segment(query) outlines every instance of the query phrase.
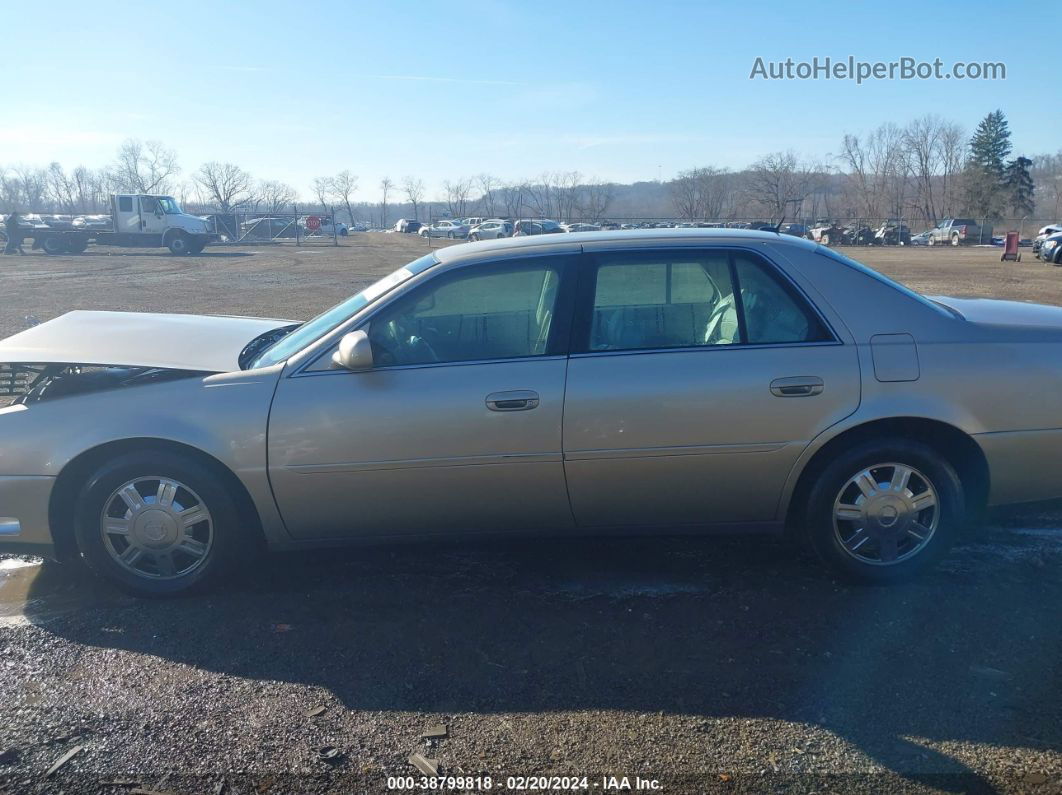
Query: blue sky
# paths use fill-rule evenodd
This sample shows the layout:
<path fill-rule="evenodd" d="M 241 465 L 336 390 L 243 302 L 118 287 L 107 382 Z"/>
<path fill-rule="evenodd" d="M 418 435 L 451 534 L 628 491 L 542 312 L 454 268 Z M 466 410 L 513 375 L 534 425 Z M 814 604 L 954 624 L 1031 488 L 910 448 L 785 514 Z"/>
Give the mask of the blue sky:
<path fill-rule="evenodd" d="M 1016 153 L 1059 151 L 1058 59 L 1042 48 L 1037 20 L 1057 18 L 1056 2 L 960 3 L 952 11 L 927 3 L 613 2 L 556 3 L 479 0 L 473 3 L 345 2 L 51 2 L 47 3 L 47 24 L 35 24 L 26 5 L 27 22 L 0 47 L 0 163 L 105 165 L 124 138 L 159 139 L 178 152 L 186 175 L 208 159 L 236 162 L 258 177 L 285 180 L 307 194 L 312 177 L 349 169 L 362 178 L 358 199 L 376 200 L 381 177 L 422 176 L 433 199 L 442 180 L 488 172 L 507 180 L 561 170 L 623 182 L 669 176 L 686 167 L 711 164 L 739 168 L 766 153 L 790 148 L 819 160 L 837 151 L 844 132 L 862 133 L 887 120 L 902 123 L 925 113 L 938 113 L 971 129 L 983 115 L 999 106 L 1010 121 Z M 879 81 L 862 84 L 833 80 L 768 82 L 748 79 L 754 61 L 851 56 L 864 61 L 894 60 L 1001 61 L 1007 65 L 1006 81 Z"/>

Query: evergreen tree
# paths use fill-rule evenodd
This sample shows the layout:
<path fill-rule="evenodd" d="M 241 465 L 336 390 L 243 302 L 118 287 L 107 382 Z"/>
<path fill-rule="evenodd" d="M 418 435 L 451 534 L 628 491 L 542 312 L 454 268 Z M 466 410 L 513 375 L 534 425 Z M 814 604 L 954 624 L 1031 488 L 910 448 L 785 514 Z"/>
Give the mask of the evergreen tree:
<path fill-rule="evenodd" d="M 1010 133 L 1008 124 L 1002 111 L 998 110 L 988 114 L 979 124 L 969 143 L 970 154 L 965 175 L 966 203 L 969 211 L 979 217 L 1000 218 L 1008 199 L 1008 189 L 1005 181 L 1006 159 L 1011 152 Z"/>
<path fill-rule="evenodd" d="M 1004 183 L 1006 187 L 1009 202 L 1016 215 L 1031 215 L 1035 209 L 1034 192 L 1034 183 L 1029 171 L 1033 161 L 1025 157 L 1019 156 L 1007 164 L 1004 173 Z"/>
<path fill-rule="evenodd" d="M 988 173 L 996 175 L 1001 181 L 1003 177 L 1005 162 L 1011 151 L 1009 125 L 1002 111 L 998 110 L 987 115 L 978 125 L 970 141 L 970 164 Z"/>

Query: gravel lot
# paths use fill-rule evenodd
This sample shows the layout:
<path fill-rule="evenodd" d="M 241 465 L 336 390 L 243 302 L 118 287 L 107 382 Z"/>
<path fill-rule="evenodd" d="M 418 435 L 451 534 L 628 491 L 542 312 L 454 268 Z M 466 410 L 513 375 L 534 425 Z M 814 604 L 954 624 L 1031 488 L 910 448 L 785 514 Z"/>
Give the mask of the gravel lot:
<path fill-rule="evenodd" d="M 507 776 L 587 776 L 589 791 L 609 792 L 604 776 L 656 779 L 665 792 L 740 791 L 1062 791 L 1062 506 L 1038 505 L 998 512 L 987 527 L 971 533 L 940 568 L 917 582 L 891 588 L 854 588 L 834 581 L 813 561 L 779 541 L 740 539 L 587 540 L 396 546 L 275 558 L 212 594 L 175 601 L 132 601 L 71 569 L 9 558 L 0 562 L 0 792 L 385 792 L 389 775 L 421 775 L 407 760 L 415 752 L 435 761 L 446 775 L 492 775 L 495 791 L 505 791 Z M 193 258 L 103 250 L 76 257 L 0 257 L 0 337 L 75 308 L 308 317 L 426 250 L 427 242 L 408 235 L 354 235 L 338 247 L 215 249 Z M 1007 297 L 1062 305 L 1062 272 L 1034 261 L 1000 264 L 998 249 L 850 249 L 846 252 L 924 292 Z M 421 735 L 437 723 L 446 726 L 446 738 L 426 740 Z M 48 769 L 73 749 L 81 749 L 49 777 Z"/>

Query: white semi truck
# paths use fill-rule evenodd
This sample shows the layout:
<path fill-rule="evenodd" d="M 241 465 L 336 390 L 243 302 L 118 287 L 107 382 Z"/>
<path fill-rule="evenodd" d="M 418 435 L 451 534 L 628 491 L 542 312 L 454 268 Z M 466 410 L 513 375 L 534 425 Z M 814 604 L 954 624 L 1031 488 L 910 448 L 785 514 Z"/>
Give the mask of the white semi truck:
<path fill-rule="evenodd" d="M 166 247 L 175 255 L 199 254 L 207 244 L 218 239 L 207 219 L 185 213 L 173 197 L 162 195 L 134 194 L 112 194 L 110 198 L 110 223 L 75 223 L 69 228 L 55 228 L 42 224 L 19 228 L 24 240 L 33 240 L 33 248 L 42 248 L 47 254 L 83 253 L 89 244 L 128 247 Z"/>

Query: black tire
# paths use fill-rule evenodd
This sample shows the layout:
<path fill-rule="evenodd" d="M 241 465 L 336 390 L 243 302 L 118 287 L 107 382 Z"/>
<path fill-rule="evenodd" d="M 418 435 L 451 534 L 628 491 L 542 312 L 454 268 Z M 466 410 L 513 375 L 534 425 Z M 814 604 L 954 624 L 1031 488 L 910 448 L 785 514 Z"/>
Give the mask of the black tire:
<path fill-rule="evenodd" d="M 469 235 L 469 240 L 473 242 L 477 242 L 481 239 L 477 233 Z"/>
<path fill-rule="evenodd" d="M 72 254 L 80 254 L 85 252 L 88 246 L 88 240 L 84 238 L 73 237 L 68 240 L 67 251 Z"/>
<path fill-rule="evenodd" d="M 178 232 L 171 237 L 167 245 L 168 248 L 173 255 L 180 256 L 191 254 L 192 243 L 191 239 L 184 232 Z"/>
<path fill-rule="evenodd" d="M 245 539 L 236 505 L 232 497 L 222 486 L 223 478 L 211 468 L 189 457 L 167 451 L 140 451 L 119 456 L 98 468 L 88 479 L 78 495 L 75 507 L 75 538 L 85 561 L 92 570 L 125 591 L 142 597 L 165 597 L 185 594 L 202 588 L 231 567 L 240 549 L 250 550 L 254 545 Z M 164 579 L 146 575 L 137 575 L 116 561 L 107 547 L 101 527 L 103 512 L 113 503 L 115 490 L 138 478 L 164 478 L 172 479 L 192 490 L 209 512 L 213 539 L 200 563 L 186 573 Z"/>
<path fill-rule="evenodd" d="M 41 242 L 41 247 L 48 255 L 59 255 L 68 252 L 67 242 L 62 235 L 50 235 L 43 238 Z"/>
<path fill-rule="evenodd" d="M 202 253 L 206 246 L 206 242 L 204 241 L 193 240 L 188 250 L 188 254 L 194 256 Z"/>
<path fill-rule="evenodd" d="M 947 552 L 964 525 L 965 515 L 963 489 L 959 478 L 951 464 L 928 445 L 909 440 L 882 438 L 865 442 L 836 457 L 819 476 L 810 493 L 807 508 L 807 533 L 809 542 L 818 555 L 834 572 L 851 581 L 868 584 L 897 582 L 907 579 L 932 566 Z M 875 563 L 862 561 L 845 549 L 835 527 L 834 512 L 835 504 L 852 478 L 867 468 L 886 463 L 902 464 L 916 470 L 916 477 L 924 476 L 930 483 L 937 496 L 937 524 L 925 545 L 905 558 L 902 554 L 892 563 Z"/>
<path fill-rule="evenodd" d="M 455 238 L 455 234 L 452 232 L 448 232 L 447 234 L 447 238 L 449 239 L 453 239 Z"/>

